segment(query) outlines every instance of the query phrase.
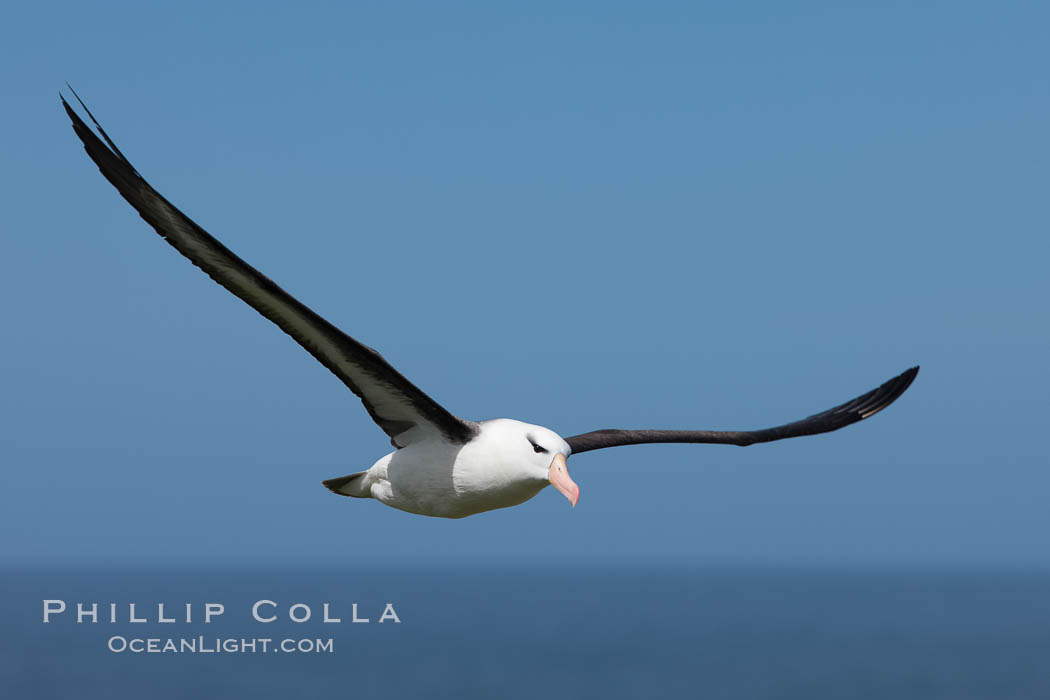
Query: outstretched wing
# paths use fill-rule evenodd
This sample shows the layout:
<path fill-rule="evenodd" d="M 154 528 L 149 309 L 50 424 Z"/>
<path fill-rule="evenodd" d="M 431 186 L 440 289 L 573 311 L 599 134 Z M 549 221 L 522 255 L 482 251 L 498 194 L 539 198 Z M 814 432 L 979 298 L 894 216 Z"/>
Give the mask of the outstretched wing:
<path fill-rule="evenodd" d="M 358 396 L 374 421 L 389 435 L 394 446 L 401 447 L 428 436 L 439 435 L 452 442 L 465 443 L 477 434 L 477 424 L 455 417 L 399 373 L 375 351 L 345 334 L 283 290 L 268 278 L 246 263 L 186 216 L 151 187 L 139 174 L 104 131 L 78 96 L 78 101 L 99 132 L 97 136 L 62 97 L 62 102 L 85 149 L 102 173 L 160 236 L 218 283 L 247 303 L 293 338 Z"/>
<path fill-rule="evenodd" d="M 633 430 L 621 430 L 613 429 L 599 430 L 566 438 L 573 454 L 615 446 L 649 443 L 695 443 L 728 444 L 742 446 L 834 431 L 869 417 L 891 404 L 908 388 L 918 374 L 919 367 L 915 366 L 871 391 L 838 406 L 795 422 L 775 427 L 752 431 Z"/>

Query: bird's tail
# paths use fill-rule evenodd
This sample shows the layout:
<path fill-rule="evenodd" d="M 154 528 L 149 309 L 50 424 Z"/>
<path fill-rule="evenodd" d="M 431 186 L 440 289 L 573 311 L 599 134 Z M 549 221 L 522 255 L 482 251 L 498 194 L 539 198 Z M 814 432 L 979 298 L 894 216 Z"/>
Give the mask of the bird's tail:
<path fill-rule="evenodd" d="M 365 475 L 368 471 L 364 471 L 345 476 L 333 478 L 322 481 L 323 485 L 332 492 L 343 496 L 363 498 L 367 498 L 372 495 L 364 487 L 364 479 L 359 478 Z"/>

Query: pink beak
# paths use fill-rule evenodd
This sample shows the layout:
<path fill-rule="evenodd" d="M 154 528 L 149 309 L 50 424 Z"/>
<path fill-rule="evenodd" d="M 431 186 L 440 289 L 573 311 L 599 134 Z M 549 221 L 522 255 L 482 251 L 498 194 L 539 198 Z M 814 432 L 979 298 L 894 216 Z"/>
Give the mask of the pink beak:
<path fill-rule="evenodd" d="M 578 486 L 570 477 L 567 469 L 566 458 L 564 454 L 558 453 L 555 457 L 549 469 L 549 481 L 555 488 L 567 498 L 574 508 L 579 500 L 580 490 Z"/>

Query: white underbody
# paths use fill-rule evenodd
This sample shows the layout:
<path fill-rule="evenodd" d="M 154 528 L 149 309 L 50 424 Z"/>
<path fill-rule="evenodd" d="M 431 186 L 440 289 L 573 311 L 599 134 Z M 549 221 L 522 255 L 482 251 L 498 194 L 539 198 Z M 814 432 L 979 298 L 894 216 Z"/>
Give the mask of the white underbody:
<path fill-rule="evenodd" d="M 339 491 L 345 495 L 375 499 L 387 505 L 405 511 L 434 517 L 459 518 L 486 511 L 518 505 L 530 499 L 549 484 L 543 459 L 549 467 L 550 457 L 536 456 L 535 464 L 522 464 L 522 423 L 505 419 L 482 422 L 480 435 L 466 445 L 454 444 L 436 436 L 414 442 L 381 458 L 367 471 Z M 538 426 L 529 426 L 556 438 L 559 444 L 555 449 L 567 452 L 568 446 L 552 432 Z M 532 449 L 526 441 L 524 452 L 531 453 Z"/>

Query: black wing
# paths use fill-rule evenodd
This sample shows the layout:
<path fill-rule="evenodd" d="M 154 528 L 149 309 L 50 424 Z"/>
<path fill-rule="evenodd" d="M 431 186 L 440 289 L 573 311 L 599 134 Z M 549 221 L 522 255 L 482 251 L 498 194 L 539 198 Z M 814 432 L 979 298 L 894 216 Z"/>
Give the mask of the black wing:
<path fill-rule="evenodd" d="M 452 442 L 465 443 L 477 434 L 477 424 L 455 417 L 400 374 L 375 351 L 345 334 L 287 293 L 268 278 L 246 263 L 186 216 L 151 187 L 139 174 L 104 131 L 81 100 L 81 105 L 98 130 L 97 136 L 62 97 L 62 102 L 85 149 L 102 173 L 150 225 L 172 246 L 221 285 L 247 303 L 293 338 L 358 396 L 373 419 L 390 437 L 393 446 L 402 447 L 426 436 L 439 435 Z"/>
<path fill-rule="evenodd" d="M 615 446 L 649 443 L 695 443 L 728 444 L 742 446 L 834 431 L 869 417 L 891 404 L 911 385 L 920 368 L 916 366 L 891 379 L 875 389 L 843 404 L 801 420 L 776 427 L 752 431 L 633 430 L 608 429 L 595 431 L 567 438 L 573 454 Z"/>

